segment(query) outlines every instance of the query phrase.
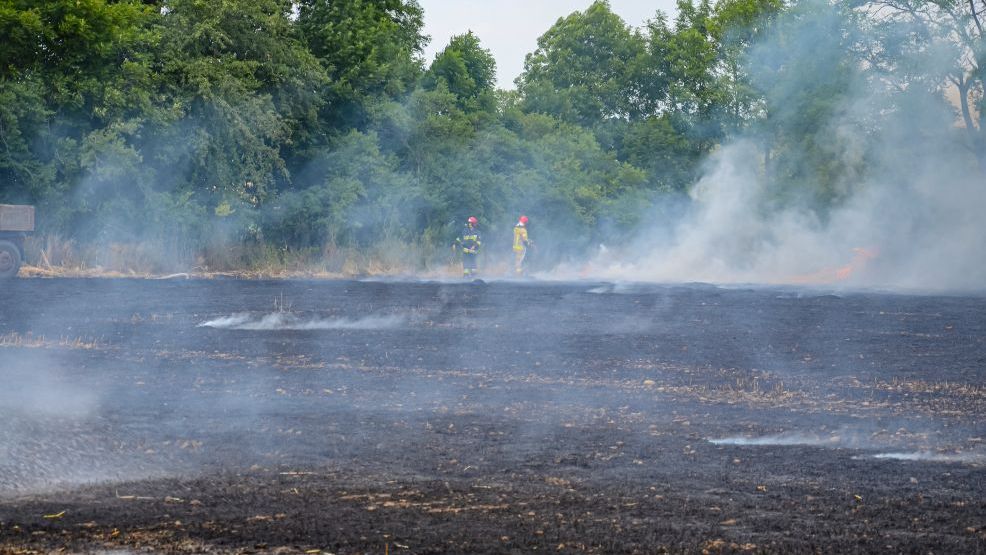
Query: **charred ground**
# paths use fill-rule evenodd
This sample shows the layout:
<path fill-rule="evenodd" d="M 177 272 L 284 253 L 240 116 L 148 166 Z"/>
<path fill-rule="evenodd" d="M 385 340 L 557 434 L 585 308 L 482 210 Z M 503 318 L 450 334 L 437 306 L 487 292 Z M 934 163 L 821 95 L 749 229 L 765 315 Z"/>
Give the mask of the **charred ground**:
<path fill-rule="evenodd" d="M 811 290 L 593 284 L 243 281 L 27 280 L 4 283 L 0 295 L 0 363 L 7 389 L 0 396 L 0 552 L 70 551 L 419 553 L 588 552 L 978 552 L 986 549 L 984 417 L 986 413 L 986 298 L 979 296 L 913 296 L 875 293 L 829 294 Z"/>

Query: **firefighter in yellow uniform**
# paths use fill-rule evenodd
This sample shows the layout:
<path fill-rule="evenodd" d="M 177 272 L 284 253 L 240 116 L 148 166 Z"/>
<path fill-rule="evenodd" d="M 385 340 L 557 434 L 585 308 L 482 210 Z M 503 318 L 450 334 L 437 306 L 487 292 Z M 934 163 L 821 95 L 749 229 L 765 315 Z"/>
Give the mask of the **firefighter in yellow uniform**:
<path fill-rule="evenodd" d="M 526 226 L 528 218 L 522 215 L 514 228 L 514 233 L 513 248 L 515 256 L 515 273 L 518 275 L 523 275 L 525 270 L 524 263 L 527 251 L 531 244 Z"/>

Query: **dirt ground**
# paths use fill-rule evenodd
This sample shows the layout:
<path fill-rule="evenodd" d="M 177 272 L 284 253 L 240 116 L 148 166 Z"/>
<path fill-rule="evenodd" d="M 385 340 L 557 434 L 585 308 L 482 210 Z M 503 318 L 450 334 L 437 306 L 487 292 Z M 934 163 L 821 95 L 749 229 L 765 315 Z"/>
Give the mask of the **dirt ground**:
<path fill-rule="evenodd" d="M 21 279 L 0 284 L 0 549 L 2 553 L 657 553 L 986 553 L 986 297 L 827 292 L 790 288 L 720 288 L 704 285 L 652 286 L 599 283 Z"/>

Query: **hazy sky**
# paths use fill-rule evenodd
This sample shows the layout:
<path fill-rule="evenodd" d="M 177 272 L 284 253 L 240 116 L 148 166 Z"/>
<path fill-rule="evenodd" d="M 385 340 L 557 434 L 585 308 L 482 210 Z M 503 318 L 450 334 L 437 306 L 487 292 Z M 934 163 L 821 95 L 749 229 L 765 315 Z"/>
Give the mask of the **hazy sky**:
<path fill-rule="evenodd" d="M 584 11 L 593 0 L 418 0 L 425 11 L 425 33 L 431 37 L 431 42 L 425 50 L 425 63 L 430 64 L 436 54 L 446 46 L 451 37 L 472 30 L 480 39 L 483 46 L 491 51 L 497 62 L 498 87 L 503 88 L 514 88 L 513 81 L 522 72 L 525 55 L 536 49 L 538 37 L 550 28 L 558 19 L 576 11 Z M 632 26 L 640 26 L 660 10 L 672 16 L 675 12 L 675 0 L 610 0 L 611 9 Z"/>

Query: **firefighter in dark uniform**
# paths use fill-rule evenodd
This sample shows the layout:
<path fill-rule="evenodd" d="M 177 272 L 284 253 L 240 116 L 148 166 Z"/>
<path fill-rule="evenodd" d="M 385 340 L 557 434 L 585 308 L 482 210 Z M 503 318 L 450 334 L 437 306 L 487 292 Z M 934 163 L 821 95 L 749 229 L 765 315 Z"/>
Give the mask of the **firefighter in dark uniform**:
<path fill-rule="evenodd" d="M 476 275 L 478 271 L 478 256 L 481 245 L 481 241 L 478 229 L 478 221 L 476 217 L 469 217 L 461 236 L 456 239 L 453 247 L 457 250 L 461 250 L 462 255 L 463 273 L 464 277 L 470 277 Z"/>

